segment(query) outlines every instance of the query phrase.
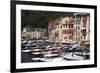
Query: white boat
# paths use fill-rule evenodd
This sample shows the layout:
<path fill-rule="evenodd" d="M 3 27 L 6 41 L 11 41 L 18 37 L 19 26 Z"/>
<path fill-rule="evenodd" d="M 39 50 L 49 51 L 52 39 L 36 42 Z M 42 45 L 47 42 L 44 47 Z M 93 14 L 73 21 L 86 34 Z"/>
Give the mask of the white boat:
<path fill-rule="evenodd" d="M 27 52 L 25 53 L 30 52 L 33 50 L 22 50 L 22 52 Z"/>
<path fill-rule="evenodd" d="M 77 56 L 75 53 L 72 57 L 72 53 L 69 53 L 65 55 L 62 57 L 66 60 L 84 60 L 84 57 L 80 56 Z"/>
<path fill-rule="evenodd" d="M 59 55 L 57 54 L 47 54 L 43 56 L 47 57 L 54 57 Z"/>
<path fill-rule="evenodd" d="M 55 58 L 42 58 L 39 60 L 46 62 L 59 62 L 63 61 L 63 58 L 62 57 L 59 57 Z"/>
<path fill-rule="evenodd" d="M 41 51 L 41 49 L 33 49 L 32 51 L 36 52 Z"/>
<path fill-rule="evenodd" d="M 40 58 L 32 58 L 32 60 L 36 61 L 40 60 Z"/>
<path fill-rule="evenodd" d="M 43 54 L 40 52 L 34 52 L 31 54 L 38 55 Z"/>
<path fill-rule="evenodd" d="M 23 42 L 22 40 L 22 44 L 27 43 L 27 41 L 25 39 Z"/>

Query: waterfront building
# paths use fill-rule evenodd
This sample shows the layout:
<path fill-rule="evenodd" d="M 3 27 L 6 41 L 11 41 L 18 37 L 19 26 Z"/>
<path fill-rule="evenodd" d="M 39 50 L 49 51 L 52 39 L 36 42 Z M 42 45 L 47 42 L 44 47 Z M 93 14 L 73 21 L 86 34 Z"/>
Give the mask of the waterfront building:
<path fill-rule="evenodd" d="M 32 38 L 39 39 L 42 38 L 40 39 L 45 38 L 47 39 L 47 33 L 46 29 L 38 28 L 33 28 L 30 26 L 25 26 L 22 31 L 22 37 L 27 37 Z"/>
<path fill-rule="evenodd" d="M 47 33 L 46 29 L 38 28 L 34 28 L 33 30 L 33 34 L 32 38 L 40 39 L 47 38 Z"/>
<path fill-rule="evenodd" d="M 58 18 L 59 19 L 52 20 L 48 22 L 48 39 L 52 42 L 59 42 L 59 23 L 60 19 Z"/>
<path fill-rule="evenodd" d="M 60 19 L 62 20 L 59 22 L 59 38 L 60 42 L 65 43 L 71 43 L 73 39 L 73 18 L 71 17 L 65 17 Z"/>
<path fill-rule="evenodd" d="M 75 30 L 74 33 L 75 37 L 74 35 L 74 40 L 78 41 L 78 44 L 81 45 L 83 43 L 87 42 L 89 45 L 90 39 L 90 14 L 88 13 L 75 13 L 74 16 L 74 26 Z"/>
<path fill-rule="evenodd" d="M 51 41 L 65 43 L 71 43 L 73 39 L 73 18 L 71 17 L 61 17 L 58 19 L 56 19 L 52 21 L 49 21 L 48 27 L 49 39 Z"/>

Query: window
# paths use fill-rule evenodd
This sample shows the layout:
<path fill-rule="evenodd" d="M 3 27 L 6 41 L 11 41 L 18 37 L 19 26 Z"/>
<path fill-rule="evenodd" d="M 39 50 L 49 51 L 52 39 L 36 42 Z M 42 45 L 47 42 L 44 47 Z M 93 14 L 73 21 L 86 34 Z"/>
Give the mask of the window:
<path fill-rule="evenodd" d="M 66 24 L 63 24 L 63 27 L 66 28 Z"/>
<path fill-rule="evenodd" d="M 66 22 L 67 24 L 67 21 Z"/>
<path fill-rule="evenodd" d="M 69 35 L 69 39 L 73 39 L 73 36 L 71 35 Z"/>
<path fill-rule="evenodd" d="M 80 30 L 80 26 L 78 26 L 78 30 Z"/>
<path fill-rule="evenodd" d="M 65 25 L 63 24 L 64 29 L 65 27 Z"/>
<path fill-rule="evenodd" d="M 56 32 L 55 35 L 57 38 L 59 33 L 57 32 Z"/>
<path fill-rule="evenodd" d="M 67 24 L 65 25 L 66 27 L 67 29 Z"/>
<path fill-rule="evenodd" d="M 61 27 L 62 29 L 62 26 Z"/>
<path fill-rule="evenodd" d="M 85 15 L 83 18 L 83 27 L 86 27 L 87 17 Z"/>
<path fill-rule="evenodd" d="M 69 24 L 69 28 L 73 28 L 73 24 Z"/>
<path fill-rule="evenodd" d="M 66 29 L 66 34 L 73 34 L 73 30 L 69 30 L 71 29 L 67 30 Z"/>
<path fill-rule="evenodd" d="M 62 30 L 62 33 L 65 34 L 68 32 L 66 30 Z"/>
<path fill-rule="evenodd" d="M 65 36 L 64 39 L 67 39 L 67 36 Z"/>

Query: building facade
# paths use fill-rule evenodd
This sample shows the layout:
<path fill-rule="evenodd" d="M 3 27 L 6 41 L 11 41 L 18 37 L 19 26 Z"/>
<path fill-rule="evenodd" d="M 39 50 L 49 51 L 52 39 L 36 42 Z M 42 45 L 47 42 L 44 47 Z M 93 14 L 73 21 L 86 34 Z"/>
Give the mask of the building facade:
<path fill-rule="evenodd" d="M 79 46 L 80 45 L 85 42 L 88 42 L 89 45 L 90 39 L 90 14 L 88 13 L 75 13 L 74 24 L 75 31 L 74 32 L 75 37 L 74 38 L 75 41 L 78 41 Z"/>
<path fill-rule="evenodd" d="M 50 21 L 48 26 L 49 38 L 50 41 L 58 42 L 65 43 L 71 43 L 71 42 L 73 39 L 73 18 L 71 17 L 62 17 L 58 19 L 53 21 Z"/>
<path fill-rule="evenodd" d="M 59 42 L 59 23 L 60 19 L 57 19 L 49 21 L 48 26 L 48 39 L 52 42 Z"/>
<path fill-rule="evenodd" d="M 28 25 L 29 26 L 25 26 L 22 31 L 21 36 L 24 37 L 29 37 L 29 38 L 33 36 L 33 32 L 32 27 Z"/>
<path fill-rule="evenodd" d="M 62 20 L 59 22 L 59 36 L 60 42 L 67 43 L 71 43 L 73 39 L 73 18 L 71 17 L 65 17 L 60 19 Z"/>
<path fill-rule="evenodd" d="M 47 34 L 46 29 L 38 28 L 33 28 L 29 26 L 25 26 L 22 31 L 22 37 L 26 37 L 27 39 L 27 37 L 37 39 L 41 39 L 39 38 L 43 39 L 41 38 L 47 38 Z"/>
<path fill-rule="evenodd" d="M 46 29 L 36 28 L 33 29 L 33 34 L 32 38 L 40 39 L 47 38 L 47 34 Z"/>

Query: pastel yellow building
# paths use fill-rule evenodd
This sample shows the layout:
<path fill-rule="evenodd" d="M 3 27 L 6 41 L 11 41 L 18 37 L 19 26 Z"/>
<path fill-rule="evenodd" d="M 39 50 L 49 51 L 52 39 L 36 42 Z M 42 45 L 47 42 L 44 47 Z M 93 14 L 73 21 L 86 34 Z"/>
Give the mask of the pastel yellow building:
<path fill-rule="evenodd" d="M 59 22 L 59 38 L 60 42 L 67 43 L 71 43 L 73 39 L 73 18 L 71 17 L 65 17 L 60 19 L 62 20 Z"/>

